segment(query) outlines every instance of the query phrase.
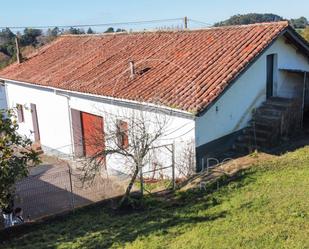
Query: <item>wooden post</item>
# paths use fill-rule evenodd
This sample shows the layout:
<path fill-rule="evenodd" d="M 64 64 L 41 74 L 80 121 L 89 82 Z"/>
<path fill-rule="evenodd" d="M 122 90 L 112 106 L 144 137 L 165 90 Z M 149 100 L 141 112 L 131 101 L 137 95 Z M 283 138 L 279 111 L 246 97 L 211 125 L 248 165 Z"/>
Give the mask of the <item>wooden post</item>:
<path fill-rule="evenodd" d="M 71 206 L 74 213 L 75 207 L 74 193 L 73 190 L 72 175 L 71 167 L 70 167 L 69 163 L 67 163 L 69 176 L 70 185 L 71 201 Z"/>
<path fill-rule="evenodd" d="M 174 191 L 176 187 L 175 172 L 175 143 L 173 143 L 172 146 L 172 188 Z"/>
<path fill-rule="evenodd" d="M 143 167 L 141 167 L 140 170 L 140 187 L 141 195 L 143 198 L 144 188 L 143 173 Z"/>
<path fill-rule="evenodd" d="M 188 27 L 188 18 L 186 15 L 184 18 L 184 29 L 187 29 Z"/>
<path fill-rule="evenodd" d="M 17 64 L 18 63 L 19 65 L 22 61 L 22 56 L 20 52 L 20 50 L 18 38 L 19 37 L 15 36 L 16 51 Z"/>

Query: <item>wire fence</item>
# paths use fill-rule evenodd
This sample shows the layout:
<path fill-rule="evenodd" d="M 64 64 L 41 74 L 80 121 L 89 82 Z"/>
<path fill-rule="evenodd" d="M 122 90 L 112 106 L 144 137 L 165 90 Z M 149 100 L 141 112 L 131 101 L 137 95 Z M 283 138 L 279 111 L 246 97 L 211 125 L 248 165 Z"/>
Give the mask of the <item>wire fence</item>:
<path fill-rule="evenodd" d="M 144 194 L 144 191 L 150 193 L 167 190 L 169 189 L 173 191 L 176 187 L 176 178 L 175 155 L 175 144 L 167 144 L 165 145 L 157 146 L 152 148 L 148 156 L 149 156 L 148 162 L 140 172 L 140 177 L 139 181 L 141 194 Z"/>
<path fill-rule="evenodd" d="M 25 221 L 33 221 L 43 217 L 68 211 L 106 199 L 121 195 L 124 193 L 127 183 L 126 179 L 118 179 L 117 177 L 104 174 L 97 175 L 92 181 L 84 182 L 79 171 L 77 170 L 72 170 L 71 168 L 58 165 L 53 168 L 48 168 L 51 166 L 47 165 L 38 168 L 39 172 L 24 179 L 16 185 L 16 197 L 14 203 L 14 207 L 21 207 L 23 210 Z"/>
<path fill-rule="evenodd" d="M 104 169 L 91 180 L 85 180 L 83 177 L 83 172 L 79 169 L 78 162 L 73 163 L 66 160 L 61 160 L 54 157 L 47 157 L 46 161 L 41 165 L 32 169 L 30 175 L 16 184 L 16 195 L 14 203 L 15 208 L 20 206 L 23 210 L 23 215 L 26 221 L 34 221 L 43 217 L 61 213 L 67 211 L 71 211 L 79 207 L 86 206 L 90 204 L 114 197 L 123 195 L 127 187 L 131 177 L 129 174 L 110 174 Z M 133 189 L 133 191 L 140 191 L 142 195 L 169 189 L 175 189 L 176 178 L 175 177 L 175 148 L 173 143 L 152 148 L 147 164 L 142 169 Z"/>

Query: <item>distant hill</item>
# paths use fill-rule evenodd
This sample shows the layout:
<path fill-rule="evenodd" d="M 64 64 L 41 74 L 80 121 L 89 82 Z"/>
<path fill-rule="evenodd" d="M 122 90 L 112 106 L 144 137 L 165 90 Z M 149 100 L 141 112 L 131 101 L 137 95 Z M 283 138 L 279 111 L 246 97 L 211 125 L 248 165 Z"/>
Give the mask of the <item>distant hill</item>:
<path fill-rule="evenodd" d="M 235 15 L 226 20 L 217 23 L 216 22 L 214 26 L 219 26 L 238 25 L 242 25 L 258 23 L 269 22 L 274 22 L 286 20 L 288 19 L 286 19 L 278 15 L 270 13 L 266 14 L 250 13 L 249 14 L 237 15 Z M 297 29 L 302 29 L 306 28 L 307 25 L 309 25 L 308 21 L 306 17 L 299 17 L 301 18 L 292 19 L 288 20 L 292 26 Z"/>
<path fill-rule="evenodd" d="M 226 20 L 217 23 L 216 22 L 214 26 L 219 26 L 238 25 L 242 25 L 258 23 L 267 22 L 272 22 L 283 21 L 284 19 L 283 17 L 273 14 L 264 14 L 252 13 L 248 13 L 250 14 L 239 15 L 241 14 L 235 15 Z"/>

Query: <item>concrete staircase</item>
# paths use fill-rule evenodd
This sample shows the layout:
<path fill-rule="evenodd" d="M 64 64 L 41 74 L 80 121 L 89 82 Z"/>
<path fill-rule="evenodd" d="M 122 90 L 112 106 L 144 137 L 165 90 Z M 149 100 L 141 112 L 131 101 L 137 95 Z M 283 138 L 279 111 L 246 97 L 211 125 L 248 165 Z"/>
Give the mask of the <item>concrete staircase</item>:
<path fill-rule="evenodd" d="M 301 122 L 300 117 L 300 108 L 299 103 L 296 103 L 295 100 L 291 99 L 276 97 L 272 97 L 265 102 L 258 108 L 254 111 L 253 117 L 249 124 L 249 126 L 245 128 L 240 136 L 236 140 L 233 146 L 233 151 L 236 151 L 240 153 L 250 153 L 257 149 L 258 150 L 266 150 L 278 144 L 283 139 L 289 136 L 291 132 L 299 126 Z"/>

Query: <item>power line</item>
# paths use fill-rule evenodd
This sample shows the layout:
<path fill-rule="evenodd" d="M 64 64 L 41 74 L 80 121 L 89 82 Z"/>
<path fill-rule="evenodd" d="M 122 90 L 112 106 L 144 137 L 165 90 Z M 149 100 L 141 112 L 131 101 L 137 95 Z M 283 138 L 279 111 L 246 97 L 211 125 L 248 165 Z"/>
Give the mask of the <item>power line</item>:
<path fill-rule="evenodd" d="M 192 19 L 188 19 L 189 21 L 200 24 L 207 26 L 212 26 L 212 24 L 201 21 L 196 20 Z"/>
<path fill-rule="evenodd" d="M 151 23 L 170 22 L 180 21 L 183 22 L 185 18 L 172 18 L 170 19 L 159 19 L 140 21 L 124 22 L 104 23 L 85 24 L 69 25 L 60 25 L 32 26 L 4 26 L 0 27 L 0 29 L 3 29 L 8 28 L 13 30 L 16 29 L 24 29 L 28 28 L 39 29 L 45 29 L 58 27 L 59 28 L 69 28 L 73 27 L 77 28 L 92 27 L 116 26 L 127 25 L 132 25 L 147 24 Z M 188 19 L 188 21 L 206 26 L 211 26 L 212 24 L 197 20 L 193 19 Z"/>
<path fill-rule="evenodd" d="M 23 29 L 27 28 L 40 29 L 52 28 L 56 27 L 61 28 L 80 27 L 90 27 L 109 26 L 129 25 L 134 25 L 152 23 L 166 22 L 179 21 L 183 21 L 183 18 L 175 18 L 173 19 L 164 19 L 150 20 L 140 21 L 124 22 L 106 23 L 92 24 L 88 24 L 68 25 L 57 25 L 37 26 L 22 26 L 0 27 L 0 29 L 6 29 L 4 28 L 15 29 Z"/>

